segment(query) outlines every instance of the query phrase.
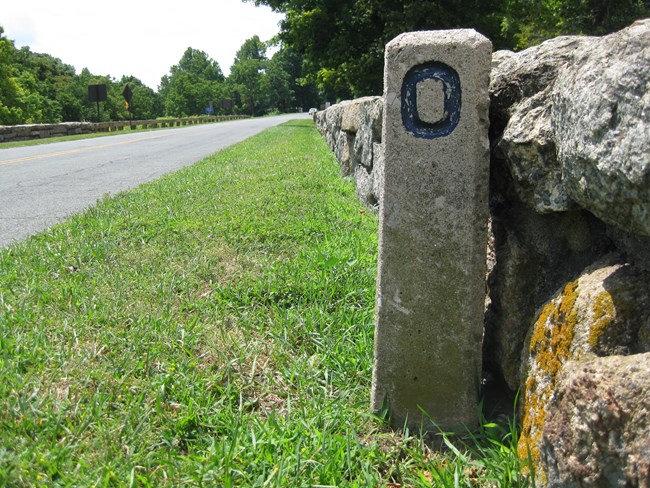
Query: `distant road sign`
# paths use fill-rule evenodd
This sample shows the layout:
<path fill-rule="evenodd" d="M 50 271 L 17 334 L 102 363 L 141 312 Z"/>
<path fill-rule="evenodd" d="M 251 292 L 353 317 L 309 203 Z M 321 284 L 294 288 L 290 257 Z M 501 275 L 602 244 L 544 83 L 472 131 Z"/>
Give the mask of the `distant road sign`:
<path fill-rule="evenodd" d="M 130 104 L 132 97 L 133 93 L 128 84 L 127 84 L 124 89 L 122 93 L 123 96 L 127 103 L 128 102 Z"/>
<path fill-rule="evenodd" d="M 97 84 L 93 85 L 88 85 L 88 97 L 89 101 L 94 102 L 107 101 L 107 88 L 106 84 Z"/>
<path fill-rule="evenodd" d="M 212 107 L 206 107 L 205 109 L 205 113 L 209 115 L 214 114 L 214 108 Z"/>

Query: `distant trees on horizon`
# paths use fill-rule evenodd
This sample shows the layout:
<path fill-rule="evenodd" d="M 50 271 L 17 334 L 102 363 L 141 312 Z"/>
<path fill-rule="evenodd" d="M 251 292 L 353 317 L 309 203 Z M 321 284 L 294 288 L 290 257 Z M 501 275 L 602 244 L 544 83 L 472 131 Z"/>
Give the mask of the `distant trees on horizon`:
<path fill-rule="evenodd" d="M 137 119 L 199 115 L 210 105 L 216 114 L 232 113 L 258 115 L 319 106 L 321 102 L 371 95 L 380 95 L 383 90 L 383 59 L 385 43 L 404 31 L 457 28 L 474 28 L 491 39 L 495 49 L 523 49 L 558 35 L 569 34 L 602 35 L 619 29 L 650 14 L 650 0 L 295 0 L 242 0 L 269 6 L 274 10 L 286 14 L 276 41 L 281 47 L 270 59 L 267 55 L 267 45 L 256 36 L 246 40 L 237 53 L 229 77 L 224 75 L 219 65 L 204 52 L 188 47 L 179 61 L 162 79 L 157 92 L 132 75 L 121 79 L 91 74 L 86 68 L 77 74 L 74 68 L 47 54 L 32 53 L 28 47 L 16 48 L 0 26 L 0 124 L 95 120 L 95 105 L 87 100 L 87 85 L 107 84 L 108 100 L 103 102 L 102 119 L 127 120 L 129 114 L 121 94 L 128 83 L 133 93 L 132 114 Z"/>
<path fill-rule="evenodd" d="M 85 68 L 77 75 L 75 68 L 48 54 L 32 52 L 29 47 L 16 48 L 13 42 L 4 36 L 4 29 L 0 25 L 0 125 L 13 125 L 29 123 L 55 123 L 69 121 L 97 121 L 96 103 L 88 100 L 88 85 L 105 84 L 107 88 L 107 100 L 101 103 L 101 120 L 153 119 L 161 117 L 178 117 L 202 115 L 208 107 L 216 114 L 240 113 L 259 115 L 274 112 L 288 112 L 300 107 L 307 109 L 316 103 L 316 90 L 300 85 L 302 63 L 300 58 L 292 54 L 290 49 L 281 49 L 270 59 L 266 56 L 267 46 L 256 36 L 245 41 L 236 56 L 229 77 L 224 76 L 219 64 L 202 51 L 188 47 L 177 64 L 171 67 L 169 74 L 163 76 L 157 91 L 145 85 L 136 76 L 124 76 L 119 80 L 106 75 L 95 75 Z M 127 83 L 132 93 L 132 102 L 129 108 L 122 94 Z"/>

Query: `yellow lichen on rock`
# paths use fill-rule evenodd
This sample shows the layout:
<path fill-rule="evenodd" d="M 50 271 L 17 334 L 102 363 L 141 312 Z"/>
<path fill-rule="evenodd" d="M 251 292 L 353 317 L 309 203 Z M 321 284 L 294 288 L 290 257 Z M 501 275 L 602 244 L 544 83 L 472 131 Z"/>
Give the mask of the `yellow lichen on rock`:
<path fill-rule="evenodd" d="M 545 417 L 545 408 L 554 389 L 555 382 L 563 364 L 571 355 L 571 349 L 578 312 L 576 304 L 578 293 L 578 282 L 574 281 L 565 286 L 561 294 L 543 307 L 534 325 L 529 348 L 530 358 L 529 371 L 524 393 L 524 416 L 521 435 L 519 440 L 518 449 L 520 457 L 524 458 L 530 455 L 536 465 L 539 461 L 540 454 L 539 448 Z"/>
<path fill-rule="evenodd" d="M 611 327 L 614 322 L 616 315 L 615 307 L 611 294 L 606 291 L 602 291 L 594 300 L 593 313 L 593 319 L 589 334 L 589 345 L 591 349 L 596 349 L 600 339 L 608 328 Z"/>

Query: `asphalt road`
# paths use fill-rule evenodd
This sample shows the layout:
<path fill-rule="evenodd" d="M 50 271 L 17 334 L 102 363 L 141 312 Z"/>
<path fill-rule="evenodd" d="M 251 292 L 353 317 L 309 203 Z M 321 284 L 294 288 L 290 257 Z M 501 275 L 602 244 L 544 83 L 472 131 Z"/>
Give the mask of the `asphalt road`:
<path fill-rule="evenodd" d="M 130 133 L 98 138 L 11 149 L 0 149 L 0 248 L 39 232 L 92 205 L 106 194 L 114 194 L 194 163 L 228 146 L 241 141 L 265 129 L 291 119 L 308 117 L 305 113 L 217 123 L 148 132 Z"/>

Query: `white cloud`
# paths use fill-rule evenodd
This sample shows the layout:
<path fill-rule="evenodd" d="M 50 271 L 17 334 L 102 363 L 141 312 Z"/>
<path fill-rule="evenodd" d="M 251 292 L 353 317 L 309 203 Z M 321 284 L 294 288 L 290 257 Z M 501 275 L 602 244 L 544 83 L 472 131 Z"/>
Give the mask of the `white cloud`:
<path fill-rule="evenodd" d="M 228 73 L 236 52 L 247 38 L 257 35 L 266 42 L 279 32 L 279 25 L 282 15 L 274 13 L 267 7 L 256 7 L 251 3 L 240 0 L 186 0 L 178 2 L 143 0 L 115 0 L 108 2 L 85 0 L 28 0 L 16 1 L 6 0 L 0 11 L 0 25 L 4 28 L 6 37 L 15 41 L 18 47 L 28 45 L 32 51 L 50 54 L 75 67 L 78 73 L 86 66 L 95 75 L 109 75 L 118 79 L 123 75 L 133 75 L 156 90 L 162 76 L 168 73 L 170 67 L 178 62 L 186 49 L 190 47 L 204 51 L 219 64 L 224 73 Z"/>

